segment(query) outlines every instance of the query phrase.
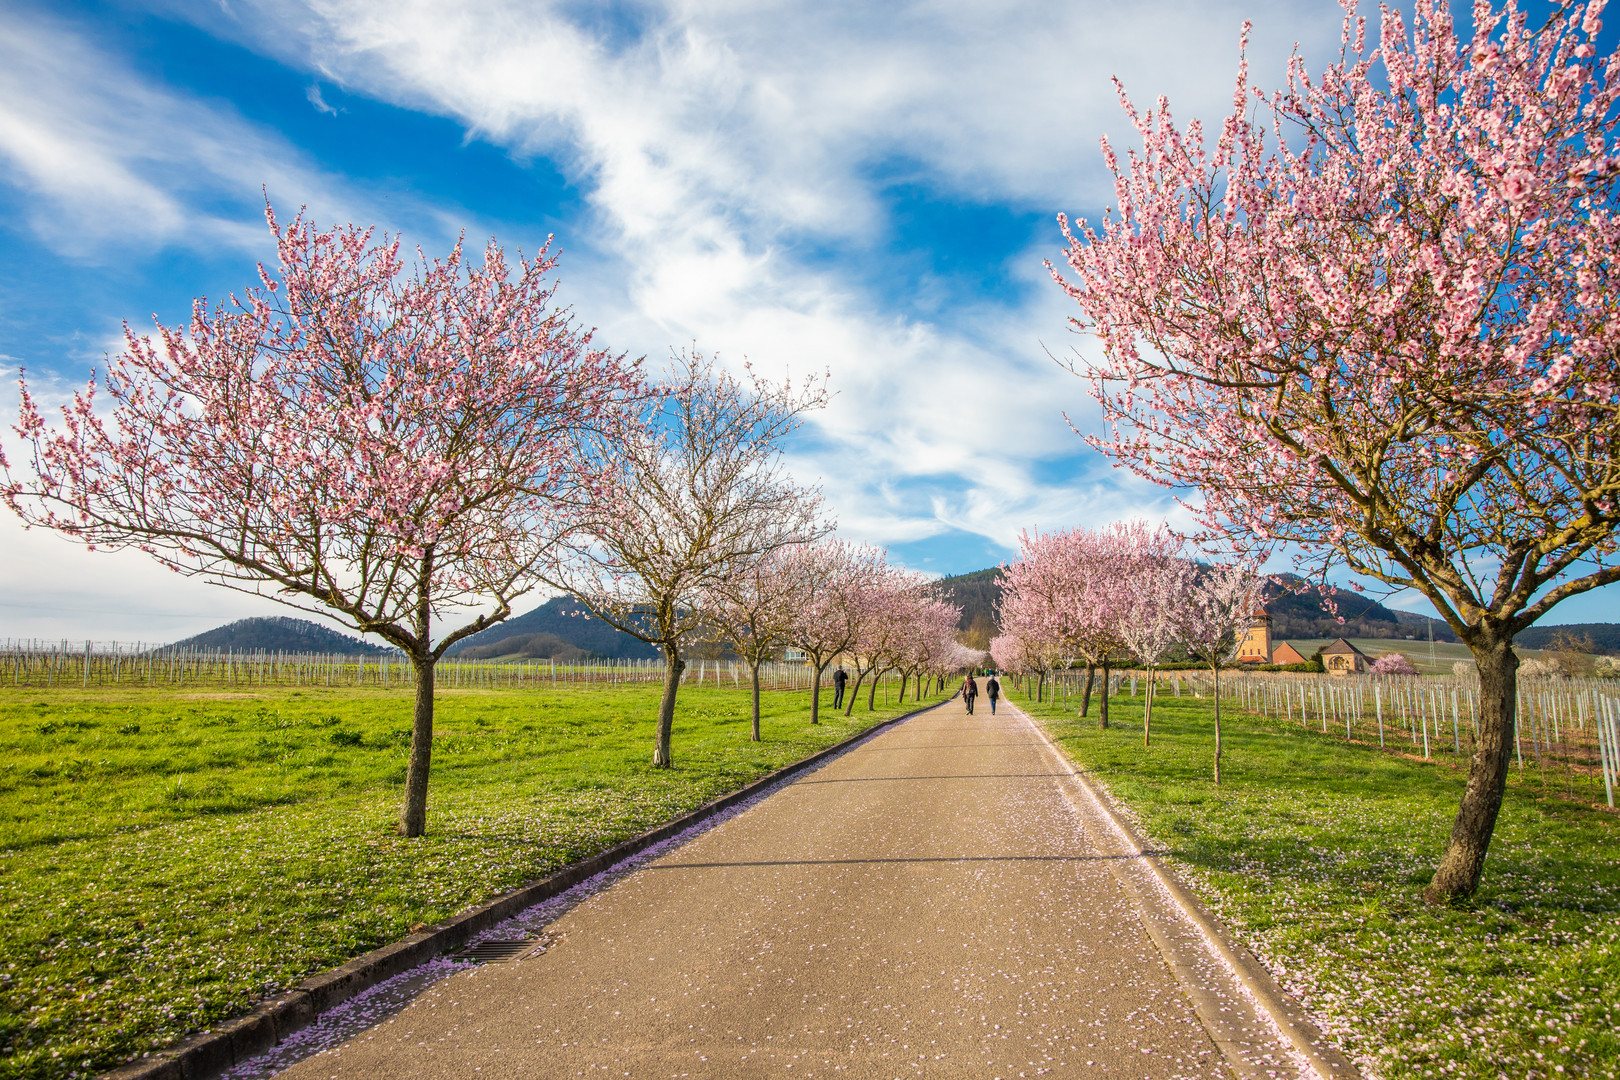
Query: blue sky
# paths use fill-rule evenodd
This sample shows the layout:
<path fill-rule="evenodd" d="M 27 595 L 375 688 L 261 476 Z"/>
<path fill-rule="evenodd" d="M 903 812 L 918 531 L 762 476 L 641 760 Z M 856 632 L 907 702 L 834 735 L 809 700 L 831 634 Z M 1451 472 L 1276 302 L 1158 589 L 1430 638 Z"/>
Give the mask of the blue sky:
<path fill-rule="evenodd" d="M 1059 252 L 1056 212 L 1095 216 L 1111 197 L 1097 138 L 1127 131 L 1108 78 L 1118 74 L 1138 99 L 1168 94 L 1180 118 L 1219 118 L 1229 104 L 1241 20 L 1255 20 L 1250 62 L 1257 83 L 1274 85 L 1295 42 L 1312 58 L 1337 50 L 1339 11 L 1333 2 L 767 3 L 234 0 L 72 4 L 9 2 L 0 20 L 0 365 L 26 367 L 48 394 L 69 392 L 117 342 L 121 321 L 181 320 L 195 295 L 224 296 L 269 255 L 261 191 L 284 213 L 304 204 L 318 220 L 371 222 L 435 253 L 461 232 L 531 251 L 556 234 L 565 299 L 615 347 L 656 358 L 689 341 L 771 371 L 831 369 L 837 398 L 791 449 L 795 472 L 824 482 L 843 535 L 884 545 L 912 567 L 951 574 L 1005 559 L 1020 529 L 1179 516 L 1164 494 L 1111 470 L 1066 427 L 1061 411 L 1094 416 L 1083 386 L 1046 355 L 1070 348 L 1066 303 L 1041 266 Z M 0 636 L 170 639 L 232 618 L 282 609 L 158 571 L 136 555 L 89 555 L 50 535 L 27 533 L 0 517 Z M 1564 605 L 1557 620 L 1614 619 L 1612 592 Z M 10 393 L 0 395 L 0 417 L 15 415 Z"/>

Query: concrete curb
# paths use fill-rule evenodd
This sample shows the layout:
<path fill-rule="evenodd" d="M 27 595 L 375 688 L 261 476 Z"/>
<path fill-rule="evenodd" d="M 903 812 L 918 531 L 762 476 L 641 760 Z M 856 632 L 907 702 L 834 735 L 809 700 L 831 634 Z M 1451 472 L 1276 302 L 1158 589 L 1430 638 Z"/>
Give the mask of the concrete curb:
<path fill-rule="evenodd" d="M 1177 879 L 1126 819 L 1110 796 L 1088 780 L 1033 716 L 1018 710 L 1035 728 L 1128 845 L 1130 855 L 1140 860 L 1150 871 L 1154 879 L 1198 930 L 1299 1056 L 1324 1080 L 1362 1080 L 1362 1074 L 1354 1062 L 1334 1045 L 1309 1018 L 1301 1004 L 1283 990 L 1265 966 L 1250 951 L 1235 941 L 1220 920 L 1206 909 L 1199 899 Z M 1154 938 L 1162 951 L 1168 946 Z"/>
<path fill-rule="evenodd" d="M 262 1055 L 326 1011 L 385 980 L 459 948 L 481 932 L 727 810 L 786 779 L 812 769 L 882 731 L 945 704 L 944 700 L 877 724 L 633 838 L 409 936 L 309 978 L 285 994 L 266 1000 L 250 1011 L 174 1045 L 102 1074 L 102 1080 L 211 1080 L 234 1066 Z"/>

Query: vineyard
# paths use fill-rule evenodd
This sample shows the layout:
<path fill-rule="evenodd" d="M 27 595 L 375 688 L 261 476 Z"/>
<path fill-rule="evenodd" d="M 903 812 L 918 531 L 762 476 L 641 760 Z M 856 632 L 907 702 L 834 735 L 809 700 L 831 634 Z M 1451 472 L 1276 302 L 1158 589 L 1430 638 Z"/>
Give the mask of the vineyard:
<path fill-rule="evenodd" d="M 1365 676 L 1349 678 L 1311 674 L 1235 673 L 1222 675 L 1220 693 L 1250 713 L 1319 728 L 1322 734 L 1335 734 L 1342 728 L 1346 740 L 1401 747 L 1426 759 L 1442 755 L 1463 759 L 1472 755 L 1479 733 L 1478 681 L 1471 676 Z M 1518 769 L 1537 768 L 1542 779 L 1562 782 L 1569 796 L 1592 791 L 1612 808 L 1620 791 L 1620 682 L 1602 679 L 1527 677 L 1519 678 L 1514 753 Z M 1210 697 L 1215 683 L 1210 673 L 1182 672 L 1159 673 L 1159 687 L 1173 696 Z M 1068 704 L 1083 695 L 1085 672 L 1068 670 L 1050 676 L 1054 699 Z M 1146 673 L 1120 670 L 1109 674 L 1110 692 L 1145 693 Z"/>
<path fill-rule="evenodd" d="M 378 656 L 254 651 L 172 649 L 140 643 L 7 641 L 0 649 L 0 684 L 16 687 L 233 687 L 358 687 L 401 688 L 415 685 L 411 664 L 400 654 Z M 664 667 L 662 659 L 591 659 L 565 662 L 543 659 L 463 659 L 451 656 L 436 664 L 435 684 L 440 689 L 473 688 L 516 689 L 546 685 L 663 683 Z M 690 660 L 681 680 L 686 684 L 744 686 L 752 681 L 748 666 L 734 661 Z M 804 690 L 810 687 L 814 671 L 801 663 L 767 662 L 760 667 L 761 688 L 769 690 Z"/>

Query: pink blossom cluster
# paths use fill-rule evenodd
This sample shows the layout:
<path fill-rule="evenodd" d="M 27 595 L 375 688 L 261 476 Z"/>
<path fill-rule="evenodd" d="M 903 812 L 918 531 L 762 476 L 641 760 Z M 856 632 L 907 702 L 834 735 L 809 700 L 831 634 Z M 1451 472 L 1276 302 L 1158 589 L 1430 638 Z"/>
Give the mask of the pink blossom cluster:
<path fill-rule="evenodd" d="M 907 683 L 928 675 L 941 676 L 981 663 L 983 654 L 958 644 L 955 635 L 961 609 L 930 596 L 925 578 L 889 564 L 884 550 L 831 539 L 790 551 L 782 577 L 797 591 L 786 641 L 803 652 L 816 671 L 815 684 L 818 689 L 823 672 L 838 659 L 849 664 L 853 681 L 846 712 L 852 711 L 856 692 L 869 676 L 875 692 L 878 677 L 892 671 L 902 675 L 902 701 Z M 819 716 L 819 692 L 812 697 L 812 717 Z"/>
<path fill-rule="evenodd" d="M 1196 580 L 1195 566 L 1183 557 L 1183 540 L 1168 529 L 1130 520 L 1094 530 L 1081 528 L 1044 534 L 1024 532 L 1020 537 L 1020 559 L 1003 566 L 1004 591 L 999 613 L 1003 633 L 991 642 L 991 654 L 1005 670 L 1039 672 L 1076 660 L 1091 665 L 1134 659 L 1153 666 L 1181 639 L 1185 600 Z"/>
<path fill-rule="evenodd" d="M 1371 672 L 1376 675 L 1417 675 L 1418 671 L 1412 663 L 1402 654 L 1398 652 L 1388 652 L 1378 657 L 1371 665 Z"/>

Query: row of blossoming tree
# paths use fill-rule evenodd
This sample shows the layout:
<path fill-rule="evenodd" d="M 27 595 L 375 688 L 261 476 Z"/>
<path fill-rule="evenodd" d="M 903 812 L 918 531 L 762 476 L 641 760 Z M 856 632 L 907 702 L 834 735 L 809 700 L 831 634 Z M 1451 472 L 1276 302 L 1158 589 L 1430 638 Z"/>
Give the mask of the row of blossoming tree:
<path fill-rule="evenodd" d="M 1504 791 L 1515 724 L 1515 636 L 1569 598 L 1620 579 L 1620 292 L 1613 277 L 1620 236 L 1620 56 L 1598 53 L 1604 0 L 1561 4 L 1545 18 L 1475 0 L 1471 35 L 1460 33 L 1444 0 L 1416 0 L 1410 28 L 1398 6 L 1383 7 L 1376 47 L 1346 0 L 1342 54 L 1314 77 L 1296 54 L 1283 91 L 1268 96 L 1249 86 L 1243 61 L 1230 114 L 1207 138 L 1198 121 L 1178 128 L 1164 99 L 1142 112 L 1120 95 L 1142 145 L 1122 159 L 1103 141 L 1118 203 L 1097 228 L 1065 222 L 1068 272 L 1055 275 L 1082 312 L 1074 328 L 1099 340 L 1102 354 L 1074 364 L 1090 380 L 1112 432 L 1092 442 L 1121 465 L 1186 492 L 1207 529 L 1241 545 L 1292 545 L 1322 578 L 1335 566 L 1424 596 L 1474 655 L 1481 684 L 1481 734 L 1449 842 L 1426 896 L 1438 902 L 1476 890 Z"/>
<path fill-rule="evenodd" d="M 1099 701 L 1099 725 L 1107 728 L 1111 666 L 1129 661 L 1154 671 L 1177 646 L 1210 664 L 1216 679 L 1214 781 L 1219 784 L 1221 759 L 1220 665 L 1229 660 L 1241 634 L 1262 602 L 1265 580 L 1242 560 L 1223 566 L 1200 565 L 1186 557 L 1184 539 L 1165 527 L 1130 521 L 1093 530 L 1081 528 L 1045 534 L 1022 534 L 1020 558 L 1003 568 L 1004 589 L 998 614 L 1002 633 L 990 643 L 991 659 L 1005 671 L 1034 675 L 1039 699 L 1048 671 L 1080 662 L 1087 670 L 1080 713 L 1088 714 L 1095 672 L 1102 669 L 1104 690 Z M 1150 745 L 1155 680 L 1149 677 L 1144 707 L 1144 745 Z"/>
<path fill-rule="evenodd" d="M 795 483 L 781 464 L 781 440 L 827 400 L 823 381 L 773 383 L 748 369 L 738 378 L 695 350 L 677 354 L 662 372 L 601 348 L 554 299 L 556 261 L 547 248 L 514 262 L 493 242 L 474 260 L 458 244 L 445 259 L 405 261 L 398 241 L 350 225 L 322 232 L 300 215 L 285 227 L 266 209 L 280 264 L 222 305 L 195 300 L 190 323 L 142 336 L 125 326 L 125 346 L 50 425 L 24 383 L 17 433 L 31 452 L 30 470 L 16 476 L 1 453 L 5 500 L 28 524 L 56 529 L 97 549 L 142 549 L 171 570 L 336 618 L 400 648 L 414 668 L 416 697 L 400 830 L 410 837 L 425 831 L 437 663 L 451 645 L 510 616 L 515 599 L 542 585 L 572 593 L 608 622 L 660 647 L 667 663 L 653 762 L 668 767 L 676 696 L 691 643 L 718 627 L 753 665 L 785 643 L 804 648 L 821 672 L 838 652 L 870 647 L 871 668 L 918 676 L 957 661 L 945 643 L 957 612 L 931 604 L 878 553 L 831 541 L 818 490 Z M 877 630 L 884 617 L 914 623 L 907 629 Z"/>
<path fill-rule="evenodd" d="M 813 670 L 810 723 L 819 723 L 821 684 L 828 667 L 841 660 L 855 667 L 844 715 L 852 714 L 862 684 L 869 678 L 868 710 L 874 709 L 877 684 L 886 673 L 901 675 L 900 701 L 913 681 L 920 699 L 926 677 L 941 677 L 982 661 L 983 654 L 959 644 L 955 636 L 961 609 L 930 596 L 927 579 L 889 564 L 883 550 L 828 538 L 816 544 L 786 546 L 717 583 L 698 604 L 708 613 L 714 632 L 750 666 L 753 678 L 753 740 L 759 740 L 759 665 L 785 647 L 800 649 Z"/>

